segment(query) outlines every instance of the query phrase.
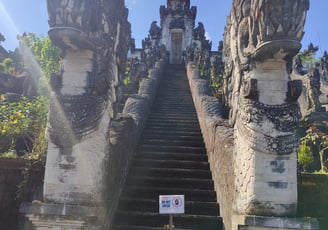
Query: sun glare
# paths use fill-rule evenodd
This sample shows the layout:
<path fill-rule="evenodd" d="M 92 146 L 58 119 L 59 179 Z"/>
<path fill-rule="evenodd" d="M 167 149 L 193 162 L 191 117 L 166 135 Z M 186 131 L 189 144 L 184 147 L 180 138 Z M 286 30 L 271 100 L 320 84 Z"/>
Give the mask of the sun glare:
<path fill-rule="evenodd" d="M 16 41 L 17 39 L 17 35 L 21 34 L 18 27 L 17 26 L 10 15 L 8 11 L 5 7 L 1 1 L 0 2 L 0 12 L 1 18 L 0 23 L 1 33 L 6 37 L 6 41 L 3 42 L 5 43 L 9 43 L 9 41 Z"/>
<path fill-rule="evenodd" d="M 39 63 L 35 58 L 32 51 L 27 44 L 26 45 L 23 40 L 19 42 L 19 52 L 21 56 L 26 67 L 26 69 L 36 86 L 42 81 L 47 82 L 45 78 Z M 7 41 L 17 41 L 18 45 L 18 34 L 20 37 L 22 33 L 19 30 L 8 11 L 5 7 L 1 1 L 0 3 L 0 15 L 2 16 L 2 20 L 0 20 L 0 25 L 1 31 L 5 36 Z M 59 113 L 63 111 L 59 102 L 60 101 L 54 101 L 55 107 L 54 109 Z M 51 89 L 50 84 L 42 84 L 43 87 L 46 87 L 47 95 L 50 95 Z M 69 132 L 70 135 L 74 136 L 72 139 L 76 138 L 75 137 L 71 129 Z M 69 123 L 67 118 L 63 118 L 67 120 L 66 123 Z"/>

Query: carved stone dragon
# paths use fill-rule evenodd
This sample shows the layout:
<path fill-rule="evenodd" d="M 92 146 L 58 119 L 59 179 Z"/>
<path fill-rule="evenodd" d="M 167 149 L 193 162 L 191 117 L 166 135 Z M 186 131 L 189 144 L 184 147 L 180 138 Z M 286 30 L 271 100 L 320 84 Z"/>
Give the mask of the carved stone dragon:
<path fill-rule="evenodd" d="M 300 41 L 304 34 L 303 30 L 306 17 L 306 13 L 309 8 L 309 0 L 234 0 L 230 16 L 225 31 L 224 45 L 225 49 L 225 76 L 224 94 L 226 106 L 230 108 L 229 121 L 235 130 L 235 179 L 237 191 L 234 207 L 237 213 L 253 215 L 287 215 L 295 213 L 297 200 L 296 157 L 299 142 L 295 135 L 295 131 L 298 126 L 300 115 L 297 100 L 302 90 L 302 83 L 296 80 L 292 82 L 290 78 L 292 58 L 299 52 L 301 46 Z M 284 171 L 295 170 L 290 178 L 284 178 Z M 277 174 L 277 165 L 283 169 Z M 277 198 L 277 194 L 286 198 Z"/>
<path fill-rule="evenodd" d="M 117 111 L 116 104 L 120 102 L 121 92 L 120 93 L 121 74 L 125 65 L 127 51 L 130 39 L 130 25 L 127 20 L 128 12 L 122 0 L 47 0 L 50 27 L 49 36 L 56 45 L 62 49 L 62 68 L 61 73 L 55 74 L 51 77 L 51 85 L 52 91 L 50 103 L 49 121 L 47 130 L 49 141 L 47 165 L 50 169 L 46 172 L 45 187 L 45 200 L 76 204 L 89 202 L 94 203 L 101 202 L 102 172 L 104 162 L 109 146 L 108 130 L 110 121 L 114 118 Z"/>

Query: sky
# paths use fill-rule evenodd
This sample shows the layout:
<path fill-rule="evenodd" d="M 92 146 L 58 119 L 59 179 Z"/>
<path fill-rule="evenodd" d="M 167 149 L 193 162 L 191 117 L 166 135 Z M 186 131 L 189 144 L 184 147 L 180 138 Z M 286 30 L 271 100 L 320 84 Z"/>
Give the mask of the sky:
<path fill-rule="evenodd" d="M 37 34 L 46 36 L 49 29 L 48 22 L 48 18 L 46 6 L 46 0 L 0 0 L 0 32 L 5 36 L 6 40 L 0 44 L 8 50 L 13 50 L 18 46 L 17 36 L 25 32 L 32 32 Z M 200 20 L 204 24 L 207 36 L 213 43 L 212 49 L 217 50 L 218 43 L 223 37 L 224 28 L 226 24 L 226 18 L 230 11 L 232 0 L 191 0 L 191 6 L 197 6 L 197 12 L 196 25 Z M 310 9 L 308 13 L 305 28 L 305 34 L 302 41 L 302 50 L 306 48 L 310 42 L 321 47 L 316 55 L 322 56 L 324 50 L 328 50 L 328 0 L 310 0 Z M 136 40 L 137 48 L 141 47 L 141 40 L 147 36 L 151 22 L 155 20 L 160 24 L 159 5 L 166 5 L 166 0 L 125 0 L 125 4 L 129 9 L 129 20 L 132 25 L 132 35 Z"/>

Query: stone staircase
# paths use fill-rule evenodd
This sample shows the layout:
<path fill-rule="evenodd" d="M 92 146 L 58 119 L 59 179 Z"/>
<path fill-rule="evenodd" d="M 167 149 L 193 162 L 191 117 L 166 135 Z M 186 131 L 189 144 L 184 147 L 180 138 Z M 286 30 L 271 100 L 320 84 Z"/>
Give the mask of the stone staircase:
<path fill-rule="evenodd" d="M 159 214 L 159 195 L 185 195 L 185 214 L 174 216 L 175 229 L 188 230 L 186 229 L 217 230 L 222 229 L 222 220 L 219 216 L 219 211 L 206 152 L 191 95 L 185 71 L 184 65 L 169 65 L 162 81 L 137 150 L 135 158 L 132 163 L 119 203 L 112 227 L 113 230 L 159 230 L 169 223 L 169 216 Z"/>

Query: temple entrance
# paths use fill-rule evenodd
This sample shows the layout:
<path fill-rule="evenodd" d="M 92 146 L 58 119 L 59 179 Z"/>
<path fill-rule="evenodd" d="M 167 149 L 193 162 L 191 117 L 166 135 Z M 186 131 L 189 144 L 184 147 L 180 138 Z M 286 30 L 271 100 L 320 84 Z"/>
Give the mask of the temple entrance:
<path fill-rule="evenodd" d="M 170 63 L 173 64 L 181 64 L 182 62 L 182 31 L 178 30 L 180 31 L 172 31 L 171 36 L 171 46 L 170 59 Z"/>

